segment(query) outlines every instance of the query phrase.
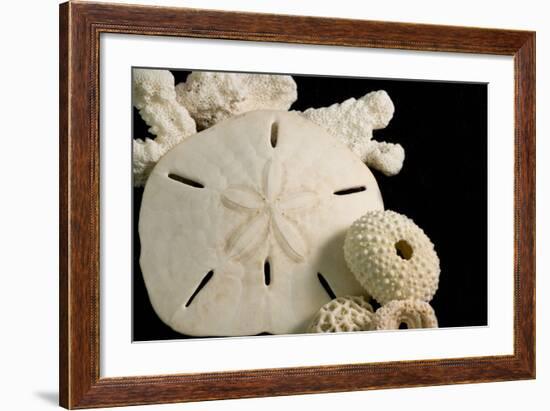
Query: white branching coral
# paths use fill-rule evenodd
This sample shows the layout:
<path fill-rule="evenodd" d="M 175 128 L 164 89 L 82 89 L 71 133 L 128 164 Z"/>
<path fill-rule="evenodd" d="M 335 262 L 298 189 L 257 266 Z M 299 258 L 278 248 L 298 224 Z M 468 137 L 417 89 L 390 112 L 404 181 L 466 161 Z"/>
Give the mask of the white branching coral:
<path fill-rule="evenodd" d="M 438 328 L 438 322 L 433 308 L 426 302 L 418 300 L 412 300 L 394 300 L 379 308 L 374 315 L 374 329 L 379 330 L 390 330 L 399 329 L 403 323 L 408 329 L 423 328 Z"/>
<path fill-rule="evenodd" d="M 440 269 L 439 260 L 432 243 L 423 231 L 409 218 L 393 211 L 371 211 L 354 222 L 347 232 L 344 247 L 344 253 L 347 264 L 360 283 L 379 303 L 384 304 L 392 300 L 399 300 L 412 298 L 424 301 L 430 301 L 438 288 Z"/>
<path fill-rule="evenodd" d="M 282 75 L 209 72 L 191 72 L 185 82 L 176 85 L 177 101 L 187 109 L 196 122 L 199 130 L 205 129 L 223 120 L 245 112 L 262 109 L 287 110 L 297 98 L 297 88 L 292 76 Z"/>
<path fill-rule="evenodd" d="M 341 103 L 337 103 L 330 106 L 316 109 L 310 108 L 299 114 L 327 130 L 329 134 L 341 140 L 369 166 L 376 169 L 389 176 L 395 175 L 401 170 L 405 155 L 404 148 L 400 145 L 372 140 L 374 130 L 385 128 L 393 117 L 394 105 L 387 93 L 383 90 L 378 90 L 367 94 L 359 99 L 351 98 Z"/>
<path fill-rule="evenodd" d="M 339 297 L 329 302 L 322 307 L 316 315 L 309 327 L 308 332 L 315 333 L 344 332 L 357 331 L 367 331 L 373 329 L 374 323 L 374 313 L 373 309 L 364 296 L 346 296 Z"/>
<path fill-rule="evenodd" d="M 405 152 L 402 146 L 398 144 L 383 142 L 379 142 L 371 140 L 368 153 L 366 155 L 365 161 L 369 166 L 382 172 L 386 175 L 391 176 L 398 174 L 402 168 L 405 156 Z"/>
<path fill-rule="evenodd" d="M 145 140 L 137 139 L 133 141 L 133 164 L 134 186 L 140 186 L 144 185 L 152 169 L 158 160 L 169 150 L 183 140 L 196 132 L 195 123 L 185 108 L 180 105 L 176 100 L 174 81 L 173 75 L 168 70 L 144 69 L 133 69 L 133 104 L 139 111 L 142 118 L 150 126 L 149 133 L 156 135 L 155 139 L 146 138 Z"/>

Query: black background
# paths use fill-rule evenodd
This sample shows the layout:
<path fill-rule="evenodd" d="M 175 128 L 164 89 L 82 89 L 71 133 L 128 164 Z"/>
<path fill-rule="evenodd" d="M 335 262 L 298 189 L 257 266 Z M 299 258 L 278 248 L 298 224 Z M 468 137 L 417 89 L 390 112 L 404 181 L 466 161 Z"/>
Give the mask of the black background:
<path fill-rule="evenodd" d="M 387 91 L 395 106 L 395 114 L 388 127 L 374 132 L 374 139 L 399 143 L 406 149 L 404 167 L 398 175 L 389 178 L 372 169 L 382 193 L 385 207 L 406 215 L 422 228 L 435 245 L 441 264 L 440 286 L 431 303 L 437 315 L 440 327 L 479 326 L 487 325 L 487 85 L 476 83 L 443 82 L 307 76 L 293 76 L 298 86 L 298 100 L 291 106 L 292 110 L 304 110 L 311 107 L 324 107 L 351 97 L 358 98 L 371 91 L 383 89 Z M 133 340 L 138 341 L 188 338 L 165 325 L 156 315 L 149 301 L 139 264 L 140 246 L 137 226 L 143 188 L 134 188 L 133 225 Z M 147 126 L 134 108 L 133 123 L 134 138 L 154 137 L 147 132 Z M 176 84 L 186 80 L 189 71 L 173 71 Z"/>

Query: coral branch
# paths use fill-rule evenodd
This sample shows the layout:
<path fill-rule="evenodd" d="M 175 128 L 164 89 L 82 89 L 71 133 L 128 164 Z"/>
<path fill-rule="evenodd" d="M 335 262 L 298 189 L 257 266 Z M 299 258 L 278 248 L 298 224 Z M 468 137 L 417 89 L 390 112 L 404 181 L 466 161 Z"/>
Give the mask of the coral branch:
<path fill-rule="evenodd" d="M 343 142 L 368 165 L 388 175 L 396 175 L 401 169 L 404 158 L 404 149 L 399 145 L 372 141 L 373 131 L 388 126 L 394 112 L 394 106 L 388 94 L 384 90 L 380 90 L 367 94 L 359 99 L 351 98 L 341 103 L 337 103 L 327 107 L 306 110 L 299 114 L 322 127 L 330 134 Z"/>
<path fill-rule="evenodd" d="M 405 156 L 405 152 L 403 148 L 400 144 L 396 144 L 384 142 L 380 142 L 372 140 L 369 151 L 366 156 L 365 161 L 367 165 L 380 171 L 388 176 L 392 176 L 398 174 L 402 168 Z"/>
<path fill-rule="evenodd" d="M 196 122 L 200 130 L 208 128 L 221 121 L 236 115 L 246 112 L 261 109 L 287 110 L 297 98 L 297 87 L 291 76 L 283 75 L 252 74 L 238 73 L 200 72 L 192 72 L 188 77 L 185 83 L 181 83 L 176 86 L 177 99 L 179 103 L 187 109 Z"/>
<path fill-rule="evenodd" d="M 181 141 L 191 135 L 196 133 L 195 123 L 185 108 L 177 103 L 176 98 L 173 75 L 167 70 L 133 69 L 133 103 L 146 123 L 150 126 L 149 132 L 156 135 L 155 139 L 133 140 L 133 163 L 134 185 L 139 186 L 144 185 L 152 169 L 161 156 Z"/>

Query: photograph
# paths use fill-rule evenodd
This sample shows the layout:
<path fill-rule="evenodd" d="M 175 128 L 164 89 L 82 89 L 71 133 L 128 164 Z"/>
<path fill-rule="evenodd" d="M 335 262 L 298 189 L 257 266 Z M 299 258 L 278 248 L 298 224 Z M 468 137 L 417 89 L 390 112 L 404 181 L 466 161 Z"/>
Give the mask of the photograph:
<path fill-rule="evenodd" d="M 336 408 L 347 391 L 373 408 L 421 403 L 420 396 L 437 386 L 466 384 L 451 401 L 447 390 L 436 406 L 464 405 L 462 390 L 478 390 L 480 398 L 521 407 L 516 398 L 488 383 L 537 379 L 536 233 L 536 44 L 543 24 L 527 18 L 525 9 L 515 7 L 506 22 L 480 4 L 475 13 L 465 6 L 431 19 L 435 7 L 390 7 L 382 3 L 345 15 L 340 2 L 329 10 L 316 2 L 315 15 L 277 8 L 270 11 L 166 5 L 164 0 L 154 5 L 72 1 L 59 4 L 59 116 L 50 116 L 59 126 L 58 156 L 24 147 L 6 179 L 17 184 L 16 204 L 35 204 L 43 185 L 22 186 L 18 174 L 32 153 L 58 161 L 58 167 L 29 169 L 58 172 L 58 323 L 58 362 L 58 404 L 69 409 L 179 403 L 267 397 L 324 396 L 320 406 L 309 404 L 297 408 L 325 408 L 334 394 Z M 28 108 L 28 96 L 22 92 L 12 103 Z M 46 240 L 16 261 L 28 261 Z M 18 198 L 29 193 L 34 201 L 23 203 Z M 44 325 L 36 318 L 23 324 Z"/>
<path fill-rule="evenodd" d="M 260 73 L 195 70 L 187 68 L 132 67 L 132 232 L 132 341 L 141 342 L 195 338 L 308 334 L 315 339 L 317 334 L 439 328 L 487 326 L 488 238 L 487 229 L 488 189 L 488 83 L 476 82 L 334 76 L 285 73 Z"/>
<path fill-rule="evenodd" d="M 544 178 L 550 175 L 550 95 L 545 92 L 550 82 L 550 28 L 547 2 L 527 0 L 521 2 L 361 1 L 229 0 L 30 0 L 3 3 L 1 84 L 3 150 L 0 215 L 2 292 L 1 411 L 101 410 L 157 411 L 416 411 L 547 411 L 550 381 L 550 217 L 550 186 Z"/>

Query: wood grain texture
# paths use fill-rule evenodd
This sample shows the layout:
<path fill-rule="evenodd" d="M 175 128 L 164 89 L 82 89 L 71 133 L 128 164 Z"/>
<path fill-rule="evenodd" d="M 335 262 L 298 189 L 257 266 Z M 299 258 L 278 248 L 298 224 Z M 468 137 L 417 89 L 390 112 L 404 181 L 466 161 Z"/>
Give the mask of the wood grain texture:
<path fill-rule="evenodd" d="M 67 408 L 81 408 L 297 394 L 525 379 L 535 377 L 535 36 L 534 32 L 290 16 L 222 12 L 188 9 L 70 2 L 60 5 L 60 345 L 60 404 Z M 172 375 L 148 377 L 100 378 L 99 369 L 99 110 L 99 43 L 101 33 L 120 33 L 244 40 L 433 51 L 495 54 L 515 56 L 515 190 L 514 355 L 506 356 L 346 365 Z"/>
<path fill-rule="evenodd" d="M 517 52 L 515 56 L 515 144 L 515 199 L 514 203 L 515 211 L 515 305 L 515 322 L 516 354 L 525 367 L 529 367 L 534 377 L 535 373 L 535 268 L 535 228 L 536 208 L 535 175 L 536 168 L 535 159 L 535 114 L 536 110 L 535 95 L 535 34 L 533 33 Z"/>
<path fill-rule="evenodd" d="M 59 99 L 60 103 L 59 112 L 59 176 L 60 180 L 59 203 L 59 294 L 60 302 L 59 325 L 59 388 L 59 400 L 61 404 L 69 404 L 68 391 L 69 381 L 68 343 L 69 337 L 68 306 L 69 302 L 68 271 L 68 220 L 69 216 L 68 195 L 68 166 L 69 158 L 67 150 L 67 146 L 69 132 L 68 119 L 68 112 L 70 104 L 68 93 L 69 82 L 68 77 L 69 67 L 67 63 L 68 59 L 68 11 L 68 4 L 62 4 L 60 8 L 59 27 L 60 32 L 59 43 Z"/>

